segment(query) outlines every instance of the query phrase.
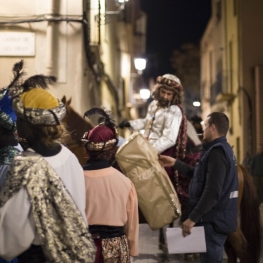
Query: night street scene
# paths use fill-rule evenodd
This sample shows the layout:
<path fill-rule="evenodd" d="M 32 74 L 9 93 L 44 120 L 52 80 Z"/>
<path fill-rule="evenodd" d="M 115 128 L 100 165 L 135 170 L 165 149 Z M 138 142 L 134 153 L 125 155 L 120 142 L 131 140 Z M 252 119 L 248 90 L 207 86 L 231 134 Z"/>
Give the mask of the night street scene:
<path fill-rule="evenodd" d="M 263 124 L 263 27 L 263 0 L 118 0 L 10 0 L 1 2 L 0 19 L 0 263 L 186 263 L 263 263 Z"/>

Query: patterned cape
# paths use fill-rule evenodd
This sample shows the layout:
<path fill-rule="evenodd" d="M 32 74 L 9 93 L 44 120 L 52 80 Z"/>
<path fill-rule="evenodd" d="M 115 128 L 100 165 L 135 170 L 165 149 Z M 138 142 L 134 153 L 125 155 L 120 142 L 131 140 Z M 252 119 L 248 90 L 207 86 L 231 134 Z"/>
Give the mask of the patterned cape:
<path fill-rule="evenodd" d="M 12 162 L 14 158 L 19 152 L 19 150 L 13 146 L 5 146 L 0 149 L 0 165 L 10 165 Z"/>
<path fill-rule="evenodd" d="M 10 166 L 10 170 L 0 193 L 0 208 L 16 193 L 23 187 L 25 187 L 29 196 L 32 207 L 34 221 L 36 225 L 36 229 L 40 239 L 42 247 L 48 262 L 53 263 L 71 262 L 80 263 L 85 263 L 94 262 L 95 252 L 95 246 L 93 240 L 81 215 L 60 178 L 42 156 L 34 152 L 25 151 L 16 156 L 13 162 Z"/>

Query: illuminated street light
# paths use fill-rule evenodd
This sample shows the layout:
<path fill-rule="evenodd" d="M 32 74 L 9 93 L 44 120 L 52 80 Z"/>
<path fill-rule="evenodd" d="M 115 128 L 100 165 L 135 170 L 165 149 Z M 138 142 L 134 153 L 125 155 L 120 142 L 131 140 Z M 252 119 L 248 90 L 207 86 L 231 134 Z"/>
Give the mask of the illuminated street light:
<path fill-rule="evenodd" d="M 193 106 L 198 107 L 202 106 L 200 105 L 202 104 L 198 101 L 194 101 L 193 104 Z"/>
<path fill-rule="evenodd" d="M 138 72 L 140 75 L 142 72 L 146 67 L 147 60 L 144 58 L 135 58 L 134 61 L 135 68 Z"/>
<path fill-rule="evenodd" d="M 145 88 L 144 89 L 140 89 L 140 97 L 145 100 L 147 100 L 150 96 L 150 90 Z"/>

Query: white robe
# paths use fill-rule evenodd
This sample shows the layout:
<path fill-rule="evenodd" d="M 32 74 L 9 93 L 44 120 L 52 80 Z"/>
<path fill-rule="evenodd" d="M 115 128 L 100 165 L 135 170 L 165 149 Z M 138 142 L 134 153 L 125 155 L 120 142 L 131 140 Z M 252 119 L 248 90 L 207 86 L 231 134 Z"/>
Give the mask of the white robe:
<path fill-rule="evenodd" d="M 23 187 L 11 198 L 10 198 L 0 210 L 0 256 L 8 260 L 11 260 L 29 248 L 31 244 L 40 245 L 40 241 L 36 232 L 30 201 L 25 187 Z M 51 157 L 43 157 L 51 166 L 60 177 L 76 205 L 80 211 L 87 225 L 87 221 L 85 211 L 86 202 L 84 172 L 75 155 L 70 151 L 66 147 L 62 146 L 62 150 L 56 155 Z"/>
<path fill-rule="evenodd" d="M 149 105 L 146 117 L 142 119 L 133 120 L 129 121 L 133 129 L 137 130 L 141 130 L 146 128 L 144 135 L 158 152 L 161 153 L 166 150 L 175 145 L 178 135 L 182 119 L 182 112 L 180 108 L 176 105 L 172 105 L 168 107 L 158 109 L 157 100 L 153 100 Z M 150 133 L 148 138 L 147 130 L 147 126 L 151 120 L 153 116 L 155 116 Z"/>

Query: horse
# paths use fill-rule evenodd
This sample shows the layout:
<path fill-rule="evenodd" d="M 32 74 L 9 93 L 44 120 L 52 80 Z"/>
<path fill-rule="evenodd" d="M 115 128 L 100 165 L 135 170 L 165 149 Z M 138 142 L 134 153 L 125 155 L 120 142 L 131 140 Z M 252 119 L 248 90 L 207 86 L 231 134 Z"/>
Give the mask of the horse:
<path fill-rule="evenodd" d="M 236 263 L 238 257 L 242 263 L 258 263 L 259 261 L 261 244 L 260 233 L 260 222 L 259 209 L 255 187 L 251 176 L 245 167 L 239 164 L 238 165 L 238 176 L 239 192 L 238 205 L 239 215 L 238 226 L 236 232 L 228 234 L 225 245 L 225 249 L 228 259 L 228 263 Z M 67 145 L 69 149 L 75 153 L 80 163 L 85 164 L 85 152 L 83 147 L 81 144 L 80 139 L 85 132 L 93 128 L 93 125 L 82 117 L 70 106 L 71 100 L 67 101 L 64 96 L 62 100 L 67 108 L 67 113 L 64 121 L 71 134 L 71 140 Z"/>
<path fill-rule="evenodd" d="M 79 114 L 75 111 L 71 105 L 71 97 L 68 101 L 64 95 L 61 101 L 65 104 L 66 108 L 66 115 L 63 120 L 63 123 L 69 133 L 69 138 L 66 143 L 66 146 L 75 154 L 79 161 L 82 166 L 86 163 L 86 153 L 83 146 L 82 147 L 81 139 L 85 132 L 91 130 L 94 126 L 89 120 L 85 119 Z"/>
<path fill-rule="evenodd" d="M 227 255 L 228 259 L 228 263 L 236 263 L 238 258 L 243 263 L 258 263 L 260 259 L 261 242 L 261 238 L 260 233 L 261 232 L 259 207 L 257 198 L 256 189 L 251 176 L 245 166 L 239 164 L 237 165 L 238 173 L 238 184 L 239 188 L 238 207 L 239 215 L 238 226 L 236 232 L 229 233 L 225 244 L 225 251 Z"/>

